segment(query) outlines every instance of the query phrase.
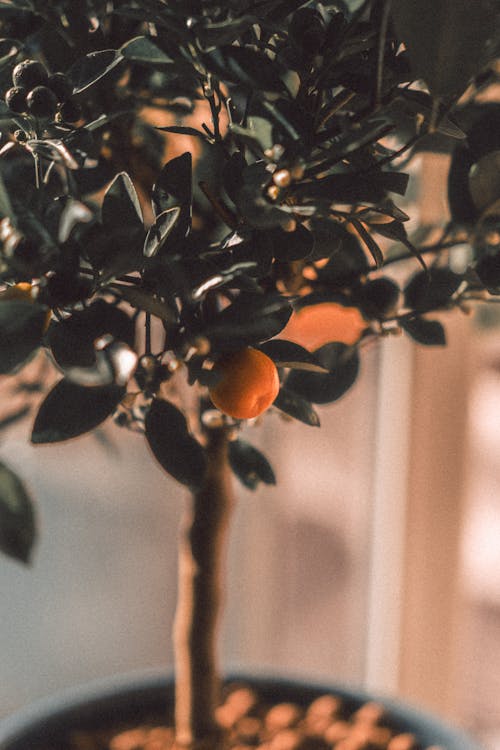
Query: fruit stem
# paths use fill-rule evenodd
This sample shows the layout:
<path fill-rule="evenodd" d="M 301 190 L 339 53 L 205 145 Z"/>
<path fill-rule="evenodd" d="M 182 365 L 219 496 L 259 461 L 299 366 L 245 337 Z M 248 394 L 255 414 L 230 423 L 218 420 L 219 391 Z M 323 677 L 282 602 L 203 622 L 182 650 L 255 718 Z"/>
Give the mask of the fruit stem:
<path fill-rule="evenodd" d="M 215 721 L 215 710 L 220 700 L 220 678 L 217 660 L 216 638 L 223 597 L 222 582 L 227 533 L 234 500 L 231 473 L 228 460 L 228 436 L 226 426 L 207 430 L 207 452 L 208 466 L 205 479 L 200 489 L 192 493 L 182 521 L 179 545 L 178 596 L 173 635 L 175 658 L 175 721 L 177 746 L 214 750 L 221 747 L 222 741 L 221 731 Z"/>

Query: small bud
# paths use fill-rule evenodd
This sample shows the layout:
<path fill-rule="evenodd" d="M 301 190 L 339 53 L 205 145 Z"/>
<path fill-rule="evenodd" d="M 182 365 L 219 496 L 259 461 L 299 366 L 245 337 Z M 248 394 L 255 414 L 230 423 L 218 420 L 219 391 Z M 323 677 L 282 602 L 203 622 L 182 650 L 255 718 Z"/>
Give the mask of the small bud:
<path fill-rule="evenodd" d="M 45 86 L 37 86 L 31 90 L 27 96 L 26 101 L 29 112 L 36 117 L 52 117 L 55 113 L 57 106 L 57 99 L 52 90 Z"/>
<path fill-rule="evenodd" d="M 25 88 L 17 86 L 11 88 L 6 92 L 5 99 L 6 104 L 11 111 L 18 114 L 25 113 L 27 109 L 26 95 L 27 93 Z"/>
<path fill-rule="evenodd" d="M 296 220 L 290 217 L 289 219 L 288 219 L 281 225 L 283 230 L 288 233 L 294 232 L 297 228 L 297 224 Z"/>
<path fill-rule="evenodd" d="M 267 194 L 270 199 L 274 201 L 278 199 L 280 191 L 278 187 L 275 185 L 271 185 L 267 190 Z"/>
<path fill-rule="evenodd" d="M 15 66 L 12 73 L 13 86 L 20 86 L 29 90 L 37 86 L 46 84 L 48 79 L 48 74 L 44 65 L 35 60 L 26 59 Z"/>
<path fill-rule="evenodd" d="M 201 417 L 201 421 L 204 427 L 208 429 L 218 429 L 223 427 L 225 422 L 225 418 L 223 414 L 219 411 L 215 409 L 211 409 L 204 411 Z"/>
<path fill-rule="evenodd" d="M 273 176 L 273 180 L 274 184 L 280 188 L 286 188 L 291 184 L 292 180 L 291 174 L 288 169 L 281 169 L 276 171 Z"/>
<path fill-rule="evenodd" d="M 280 144 L 275 144 L 272 148 L 272 157 L 274 161 L 278 162 L 282 156 L 285 150 L 284 148 L 285 147 Z"/>
<path fill-rule="evenodd" d="M 291 167 L 290 171 L 292 179 L 296 181 L 301 180 L 304 176 L 305 172 L 305 168 L 303 164 L 299 163 L 298 163 Z"/>
<path fill-rule="evenodd" d="M 192 342 L 192 345 L 195 349 L 197 355 L 201 356 L 205 356 L 209 354 L 211 347 L 209 339 L 204 336 L 200 335 L 201 336 L 196 336 Z"/>

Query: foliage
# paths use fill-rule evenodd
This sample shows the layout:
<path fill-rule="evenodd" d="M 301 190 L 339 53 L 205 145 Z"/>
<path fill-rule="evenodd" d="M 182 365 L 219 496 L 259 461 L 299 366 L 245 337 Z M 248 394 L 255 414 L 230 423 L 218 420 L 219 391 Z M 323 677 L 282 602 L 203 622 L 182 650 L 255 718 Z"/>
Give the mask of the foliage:
<path fill-rule="evenodd" d="M 364 342 L 401 329 L 422 345 L 443 345 L 446 332 L 434 313 L 500 294 L 500 184 L 497 170 L 500 150 L 498 105 L 481 104 L 479 95 L 495 80 L 499 16 L 494 0 L 475 0 L 457 5 L 449 0 L 334 2 L 269 0 L 193 1 L 187 5 L 179 0 L 88 0 L 76 4 L 65 0 L 16 0 L 0 2 L 0 84 L 6 102 L 0 105 L 2 141 L 0 145 L 0 280 L 5 287 L 28 281 L 37 292 L 36 302 L 0 300 L 0 372 L 17 371 L 40 348 L 51 355 L 63 377 L 45 398 L 34 421 L 34 443 L 59 442 L 86 432 L 114 413 L 118 423 L 143 430 L 156 458 L 167 472 L 191 488 L 199 487 L 206 468 L 202 425 L 212 406 L 202 397 L 189 410 L 175 399 L 180 379 L 202 395 L 213 380 L 212 366 L 221 354 L 248 346 L 261 348 L 280 368 L 281 389 L 273 407 L 307 424 L 320 425 L 312 404 L 332 403 L 356 382 Z M 453 152 L 449 189 L 452 222 L 435 243 L 416 247 L 405 226 L 409 218 L 402 202 L 410 180 L 405 168 L 414 153 L 421 149 Z M 306 294 L 359 307 L 368 323 L 361 341 L 350 348 L 334 340 L 312 353 L 279 337 L 294 309 Z M 31 534 L 11 531 L 13 519 L 29 531 L 33 525 L 26 494 L 3 468 L 0 507 L 5 552 L 26 560 Z M 265 456 L 237 436 L 240 423 L 234 419 L 234 439 L 229 456 L 234 473 L 250 488 L 276 481 Z M 470 258 L 460 271 L 449 269 L 454 246 L 470 245 Z M 391 264 L 405 259 L 409 277 L 402 287 L 391 275 Z M 176 151 L 176 138 L 191 139 L 191 151 Z M 53 316 L 48 330 L 43 330 L 48 308 Z M 43 65 L 18 67 L 26 59 Z"/>

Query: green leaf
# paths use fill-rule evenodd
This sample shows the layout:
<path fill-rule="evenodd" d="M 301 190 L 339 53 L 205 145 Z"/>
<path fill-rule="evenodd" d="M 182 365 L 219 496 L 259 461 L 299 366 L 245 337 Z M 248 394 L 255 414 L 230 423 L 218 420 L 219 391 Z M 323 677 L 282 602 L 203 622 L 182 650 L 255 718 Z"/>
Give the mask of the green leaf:
<path fill-rule="evenodd" d="M 237 18 L 231 18 L 223 21 L 211 23 L 207 22 L 197 24 L 195 28 L 196 35 L 203 46 L 215 46 L 219 47 L 223 45 L 229 44 L 240 37 L 253 25 L 257 23 L 259 19 L 256 16 L 244 14 Z"/>
<path fill-rule="evenodd" d="M 120 47 L 120 52 L 125 59 L 144 64 L 159 66 L 166 64 L 172 64 L 173 60 L 164 52 L 150 39 L 144 36 L 139 36 L 132 39 Z"/>
<path fill-rule="evenodd" d="M 128 227 L 142 229 L 143 225 L 142 212 L 135 188 L 130 178 L 127 173 L 121 172 L 115 177 L 105 193 L 102 206 L 102 223 L 107 231 L 117 228 L 121 229 Z"/>
<path fill-rule="evenodd" d="M 23 47 L 22 43 L 17 40 L 6 38 L 2 38 L 4 39 L 0 39 L 0 69 L 8 65 L 11 60 L 20 52 Z"/>
<path fill-rule="evenodd" d="M 27 360 L 30 355 L 41 345 L 47 316 L 47 308 L 41 305 L 27 301 L 17 300 L 0 300 L 0 374 L 5 374 L 10 372 Z"/>
<path fill-rule="evenodd" d="M 377 203 L 385 197 L 386 191 L 393 192 L 404 196 L 408 185 L 409 175 L 405 173 L 393 172 L 384 172 L 375 170 L 361 175 L 354 173 L 345 173 L 333 174 L 326 177 L 309 182 L 302 182 L 293 192 L 300 198 L 315 198 L 346 203 L 366 201 Z"/>
<path fill-rule="evenodd" d="M 486 288 L 490 291 L 496 292 L 497 289 L 500 288 L 500 253 L 493 254 L 485 254 L 479 259 L 475 267 L 475 270 L 479 278 Z"/>
<path fill-rule="evenodd" d="M 135 325 L 131 317 L 122 310 L 102 300 L 98 299 L 82 311 L 77 311 L 64 320 L 52 323 L 48 331 L 48 341 L 54 358 L 58 365 L 64 369 L 72 367 L 90 367 L 96 363 L 94 341 L 105 334 L 111 334 L 115 340 L 122 341 L 133 347 L 135 336 Z"/>
<path fill-rule="evenodd" d="M 206 54 L 204 58 L 208 68 L 219 76 L 223 80 L 240 84 L 246 88 L 252 90 L 256 89 L 262 92 L 269 92 L 286 93 L 287 89 L 280 75 L 283 71 L 280 65 L 262 53 L 248 47 L 236 46 L 221 46 Z"/>
<path fill-rule="evenodd" d="M 165 127 L 156 126 L 155 129 L 160 131 L 178 134 L 200 137 L 205 140 L 207 139 L 207 134 L 195 128 L 186 126 L 179 126 L 176 125 L 172 126 L 163 126 Z"/>
<path fill-rule="evenodd" d="M 446 343 L 446 335 L 443 325 L 438 321 L 424 319 L 426 318 L 418 317 L 402 322 L 401 326 L 415 341 L 424 345 L 437 346 L 444 346 Z"/>
<path fill-rule="evenodd" d="M 446 306 L 449 302 L 452 295 L 456 292 L 462 281 L 462 275 L 455 273 L 447 268 L 431 268 L 427 272 L 423 271 L 417 273 L 413 275 L 404 290 L 405 304 L 408 308 L 422 312 L 439 308 Z"/>
<path fill-rule="evenodd" d="M 325 367 L 319 363 L 317 359 L 307 350 L 295 343 L 282 339 L 273 339 L 260 344 L 258 348 L 273 360 L 277 366 L 284 367 L 312 372 L 325 372 Z"/>
<path fill-rule="evenodd" d="M 164 211 L 156 217 L 155 223 L 150 228 L 145 239 L 144 250 L 144 255 L 149 258 L 156 256 L 163 246 L 171 233 L 179 218 L 181 211 L 179 205 Z"/>
<path fill-rule="evenodd" d="M 382 318 L 394 310 L 398 302 L 400 291 L 399 287 L 390 278 L 381 277 L 365 283 L 357 290 L 355 298 L 363 313 L 369 318 Z"/>
<path fill-rule="evenodd" d="M 295 419 L 302 422 L 306 425 L 320 427 L 320 420 L 318 415 L 312 406 L 310 401 L 282 386 L 273 404 L 273 406 Z"/>
<path fill-rule="evenodd" d="M 2 463 L 0 463 L 0 551 L 9 556 L 23 563 L 29 563 L 36 536 L 36 529 L 34 509 L 30 498 L 22 482 L 14 472 Z"/>
<path fill-rule="evenodd" d="M 148 313 L 162 320 L 164 324 L 176 324 L 178 314 L 174 304 L 170 305 L 165 301 L 161 299 L 152 292 L 146 289 L 136 286 L 116 283 L 111 285 L 114 291 L 116 291 L 124 301 L 128 302 L 131 306 L 137 309 Z"/>
<path fill-rule="evenodd" d="M 351 219 L 350 223 L 354 226 L 373 258 L 377 267 L 380 268 L 384 262 L 384 257 L 382 251 L 377 243 L 372 236 L 366 229 L 360 221 L 356 219 Z"/>
<path fill-rule="evenodd" d="M 220 312 L 203 332 L 209 338 L 215 351 L 227 351 L 239 349 L 247 345 L 256 344 L 269 339 L 278 334 L 285 326 L 292 313 L 292 309 L 287 299 L 277 294 L 268 295 L 248 293 L 241 293 L 233 303 Z"/>
<path fill-rule="evenodd" d="M 63 379 L 51 390 L 42 403 L 35 420 L 31 439 L 34 444 L 52 443 L 64 441 L 84 434 L 97 427 L 113 413 L 125 394 L 125 388 L 114 385 L 91 387 L 83 387 Z"/>
<path fill-rule="evenodd" d="M 355 383 L 359 370 L 359 358 L 357 349 L 348 347 L 338 342 L 334 342 L 323 346 L 314 353 L 323 366 L 328 369 L 328 373 L 310 373 L 291 371 L 285 383 L 287 389 L 313 403 L 320 404 L 330 403 L 337 400 Z"/>
<path fill-rule="evenodd" d="M 416 132 L 426 131 L 431 123 L 433 110 L 435 106 L 432 96 L 423 91 L 400 88 L 397 96 L 392 99 L 384 110 L 392 115 L 396 125 L 400 126 L 407 121 Z M 446 113 L 446 109 L 442 106 L 438 106 L 438 117 L 437 132 L 449 138 L 462 140 L 467 136 Z"/>
<path fill-rule="evenodd" d="M 74 63 L 67 74 L 73 84 L 73 95 L 79 94 L 87 90 L 94 85 L 117 66 L 123 59 L 123 54 L 114 50 L 101 50 L 88 54 Z"/>
<path fill-rule="evenodd" d="M 146 438 L 155 457 L 165 470 L 178 481 L 195 491 L 202 486 L 206 472 L 206 456 L 203 448 L 189 433 L 185 417 L 177 408 L 167 401 L 160 399 L 154 399 L 148 412 L 145 421 Z"/>
<path fill-rule="evenodd" d="M 268 231 L 268 235 L 273 245 L 273 249 L 274 257 L 278 260 L 286 262 L 305 259 L 310 256 L 313 251 L 314 245 L 314 237 L 313 233 L 299 223 L 293 232 L 286 232 L 280 228 L 275 228 Z"/>
<path fill-rule="evenodd" d="M 187 236 L 191 225 L 192 197 L 192 157 L 188 151 L 183 154 L 171 160 L 164 165 L 153 188 L 152 195 L 152 203 L 154 212 L 157 217 L 173 207 L 180 208 L 180 213 L 171 239 Z"/>
<path fill-rule="evenodd" d="M 265 456 L 253 446 L 242 439 L 238 439 L 230 442 L 228 451 L 230 464 L 233 471 L 243 484 L 246 487 L 251 490 L 255 490 L 260 482 L 270 485 L 276 484 L 276 480 L 274 472 L 269 462 Z"/>
<path fill-rule="evenodd" d="M 458 3 L 454 0 L 398 0 L 392 4 L 392 13 L 397 33 L 400 39 L 406 46 L 415 75 L 424 79 L 433 95 L 437 97 L 460 94 L 466 87 L 473 76 L 477 74 L 494 53 L 499 29 L 499 13 L 488 0 L 470 0 Z"/>

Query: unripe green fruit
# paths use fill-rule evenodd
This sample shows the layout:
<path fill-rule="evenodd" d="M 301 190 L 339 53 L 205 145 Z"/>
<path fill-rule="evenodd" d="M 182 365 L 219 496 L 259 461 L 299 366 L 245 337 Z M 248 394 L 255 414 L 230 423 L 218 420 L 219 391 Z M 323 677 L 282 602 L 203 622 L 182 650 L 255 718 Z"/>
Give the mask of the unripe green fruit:
<path fill-rule="evenodd" d="M 48 73 L 44 66 L 38 61 L 28 59 L 21 62 L 13 68 L 12 78 L 14 86 L 20 86 L 29 90 L 37 86 L 46 84 L 48 79 Z"/>
<path fill-rule="evenodd" d="M 38 86 L 31 90 L 27 97 L 27 103 L 29 112 L 36 117 L 50 117 L 54 115 L 57 107 L 57 99 L 55 94 L 47 86 Z"/>
<path fill-rule="evenodd" d="M 46 85 L 53 91 L 56 96 L 59 103 L 66 102 L 71 97 L 72 91 L 72 86 L 69 80 L 65 74 L 59 72 L 49 76 L 49 77 Z"/>
<path fill-rule="evenodd" d="M 23 87 L 15 86 L 8 90 L 5 96 L 5 102 L 11 111 L 19 114 L 27 111 L 26 91 Z"/>

